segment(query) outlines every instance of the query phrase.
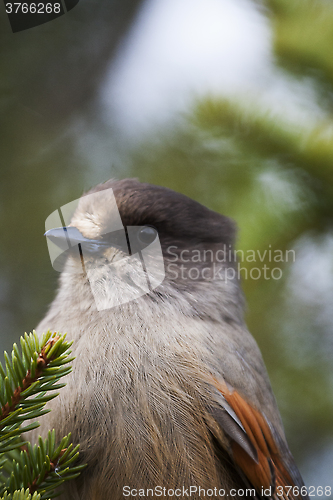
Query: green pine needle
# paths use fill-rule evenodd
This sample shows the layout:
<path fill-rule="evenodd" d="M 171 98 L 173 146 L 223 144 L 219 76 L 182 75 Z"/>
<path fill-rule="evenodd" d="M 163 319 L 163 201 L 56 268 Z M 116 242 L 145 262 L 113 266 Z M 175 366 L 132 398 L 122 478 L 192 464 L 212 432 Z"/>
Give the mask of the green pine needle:
<path fill-rule="evenodd" d="M 5 351 L 5 370 L 0 362 L 0 500 L 46 500 L 58 496 L 56 489 L 67 480 L 76 478 L 85 466 L 81 465 L 72 466 L 77 461 L 79 444 L 75 447 L 70 443 L 71 435 L 65 436 L 58 445 L 54 430 L 49 432 L 45 441 L 39 436 L 38 445 L 33 446 L 28 442 L 22 442 L 21 434 L 39 426 L 38 422 L 32 422 L 22 427 L 23 422 L 40 417 L 49 411 L 44 408 L 46 403 L 58 395 L 54 391 L 66 385 L 59 380 L 71 372 L 69 364 L 74 358 L 70 356 L 71 343 L 66 341 L 66 335 L 47 332 L 39 339 L 35 332 L 20 338 L 21 352 L 15 343 L 10 357 Z"/>

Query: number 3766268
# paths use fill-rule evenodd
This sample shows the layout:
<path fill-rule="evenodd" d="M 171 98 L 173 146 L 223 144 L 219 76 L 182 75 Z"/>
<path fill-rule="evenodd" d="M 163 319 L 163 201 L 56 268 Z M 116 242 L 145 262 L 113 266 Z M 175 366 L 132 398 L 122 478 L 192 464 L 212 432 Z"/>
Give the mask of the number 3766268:
<path fill-rule="evenodd" d="M 278 497 L 285 498 L 291 493 L 293 497 L 298 497 L 299 495 L 303 496 L 307 495 L 310 497 L 315 497 L 313 496 L 320 497 L 331 496 L 332 490 L 331 486 L 307 486 L 309 487 L 304 486 L 300 487 L 296 486 L 277 486 L 276 490 L 276 494 Z"/>
<path fill-rule="evenodd" d="M 53 13 L 57 14 L 61 13 L 61 3 L 32 3 L 10 2 L 5 3 L 7 14 L 29 14 L 27 13 L 33 14 L 37 13 L 38 14 L 49 14 Z"/>

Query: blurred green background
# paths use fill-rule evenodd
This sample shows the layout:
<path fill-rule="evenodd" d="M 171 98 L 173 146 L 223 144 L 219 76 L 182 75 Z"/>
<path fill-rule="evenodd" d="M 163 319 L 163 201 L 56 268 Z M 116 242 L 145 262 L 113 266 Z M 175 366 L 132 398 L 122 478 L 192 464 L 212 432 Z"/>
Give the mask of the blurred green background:
<path fill-rule="evenodd" d="M 58 275 L 51 267 L 43 234 L 45 218 L 57 208 L 77 198 L 90 187 L 111 177 L 121 178 L 131 176 L 175 189 L 236 220 L 239 230 L 237 249 L 258 251 L 295 249 L 296 260 L 274 264 L 266 257 L 263 263 L 243 262 L 243 267 L 280 267 L 283 271 L 282 279 L 242 279 L 247 301 L 247 322 L 262 351 L 283 418 L 289 443 L 307 485 L 333 486 L 333 80 L 333 3 L 323 0 L 265 0 L 248 3 L 265 18 L 270 30 L 270 49 L 276 74 L 297 86 L 309 88 L 307 113 L 291 119 L 269 109 L 260 100 L 243 94 L 227 96 L 222 92 L 193 98 L 182 111 L 134 136 L 118 129 L 116 121 L 106 120 L 100 94 L 112 61 L 116 59 L 138 18 L 145 2 L 130 0 L 82 0 L 71 12 L 50 23 L 16 34 L 12 33 L 2 4 L 0 10 L 0 115 L 1 123 L 0 146 L 0 322 L 1 348 L 8 350 L 23 332 L 32 330 L 43 316 L 54 295 Z M 274 108 L 283 107 L 283 94 L 278 94 Z"/>

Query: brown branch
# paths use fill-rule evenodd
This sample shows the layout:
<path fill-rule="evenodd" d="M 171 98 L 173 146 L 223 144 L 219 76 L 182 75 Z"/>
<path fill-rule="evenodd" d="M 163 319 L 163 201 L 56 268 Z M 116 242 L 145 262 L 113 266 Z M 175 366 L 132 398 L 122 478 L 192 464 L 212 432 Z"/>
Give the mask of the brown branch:
<path fill-rule="evenodd" d="M 13 395 L 11 399 L 11 405 L 7 402 L 2 408 L 2 413 L 0 417 L 0 422 L 8 416 L 15 408 L 19 404 L 21 397 L 21 393 L 30 387 L 42 374 L 44 370 L 48 365 L 55 357 L 53 356 L 47 359 L 46 347 L 51 344 L 51 348 L 59 340 L 60 336 L 55 336 L 54 338 L 49 340 L 42 349 L 38 356 L 37 361 L 37 365 L 34 378 L 31 377 L 31 372 L 29 369 L 23 381 L 22 386 L 16 388 Z"/>

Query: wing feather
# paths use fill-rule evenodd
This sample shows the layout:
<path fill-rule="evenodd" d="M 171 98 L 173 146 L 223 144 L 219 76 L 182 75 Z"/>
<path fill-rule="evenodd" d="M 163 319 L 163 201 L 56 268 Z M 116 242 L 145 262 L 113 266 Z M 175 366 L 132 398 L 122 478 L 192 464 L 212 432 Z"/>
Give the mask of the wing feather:
<path fill-rule="evenodd" d="M 285 442 L 264 415 L 251 405 L 235 390 L 223 381 L 219 381 L 213 378 L 212 393 L 216 395 L 217 406 L 210 406 L 208 410 L 230 441 L 228 451 L 236 466 L 248 483 L 254 487 L 259 497 L 263 497 L 263 491 L 268 489 L 271 493 L 270 498 L 277 500 L 283 499 L 290 500 L 308 499 L 308 495 L 302 495 L 300 491 L 304 484 L 291 454 Z"/>

